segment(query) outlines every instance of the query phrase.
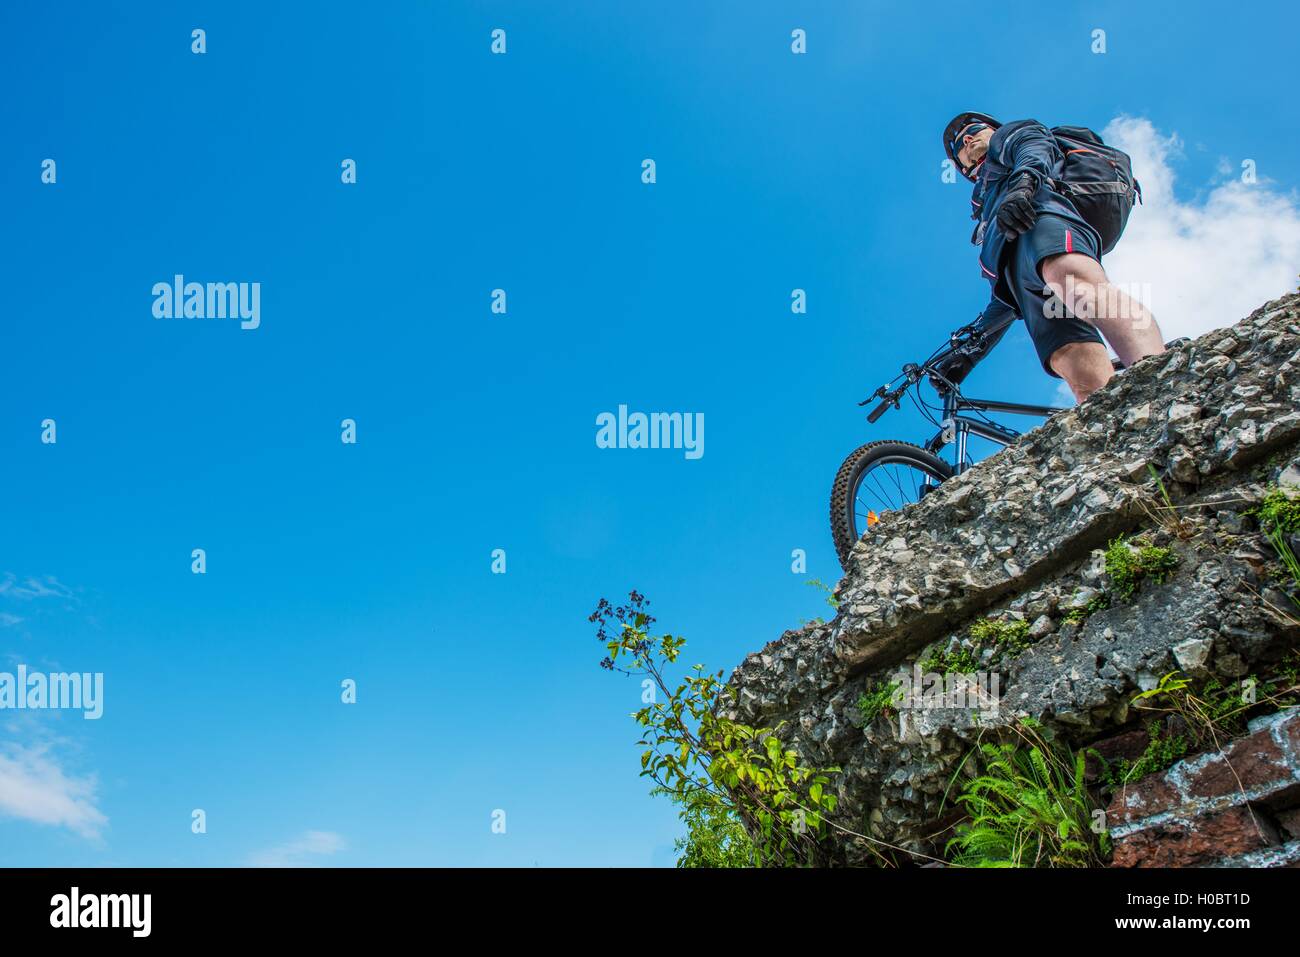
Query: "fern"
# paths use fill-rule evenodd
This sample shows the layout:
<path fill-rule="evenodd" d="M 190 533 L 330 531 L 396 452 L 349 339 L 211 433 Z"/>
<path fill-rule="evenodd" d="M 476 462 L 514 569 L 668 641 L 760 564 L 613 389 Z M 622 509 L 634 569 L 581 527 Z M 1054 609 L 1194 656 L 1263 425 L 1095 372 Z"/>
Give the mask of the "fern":
<path fill-rule="evenodd" d="M 1023 742 L 980 745 L 986 770 L 969 783 L 957 800 L 970 816 L 947 845 L 954 865 L 980 867 L 1084 867 L 1101 865 L 1108 850 L 1108 837 L 1103 834 L 1094 838 L 1091 827 L 1094 808 L 1085 783 L 1085 753 L 1074 754 L 1043 737 L 1036 723 L 1026 720 L 1016 729 Z"/>

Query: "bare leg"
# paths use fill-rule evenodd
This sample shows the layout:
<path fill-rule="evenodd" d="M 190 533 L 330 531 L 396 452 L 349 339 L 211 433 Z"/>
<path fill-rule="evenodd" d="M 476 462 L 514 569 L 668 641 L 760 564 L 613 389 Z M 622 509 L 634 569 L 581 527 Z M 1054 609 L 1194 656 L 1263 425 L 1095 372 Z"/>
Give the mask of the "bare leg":
<path fill-rule="evenodd" d="M 1075 316 L 1095 325 L 1126 367 L 1146 356 L 1164 353 L 1163 337 L 1154 318 L 1146 307 L 1119 288 L 1111 285 L 1101 264 L 1087 255 L 1079 253 L 1066 253 L 1046 258 L 1041 265 L 1041 272 L 1044 280 Z"/>
<path fill-rule="evenodd" d="M 1065 380 L 1070 387 L 1077 401 L 1081 402 L 1108 382 L 1114 373 L 1111 360 L 1104 346 L 1096 342 L 1075 342 L 1061 347 L 1051 355 L 1049 362 L 1053 370 Z"/>

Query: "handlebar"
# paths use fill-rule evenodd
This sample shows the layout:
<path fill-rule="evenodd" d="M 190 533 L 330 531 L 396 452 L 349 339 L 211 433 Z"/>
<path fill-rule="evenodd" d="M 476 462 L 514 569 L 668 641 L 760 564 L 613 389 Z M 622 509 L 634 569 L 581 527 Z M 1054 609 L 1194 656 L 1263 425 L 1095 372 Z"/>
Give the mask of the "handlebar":
<path fill-rule="evenodd" d="M 874 424 L 890 407 L 893 403 L 891 399 L 886 399 L 874 408 L 867 418 L 868 423 Z"/>
<path fill-rule="evenodd" d="M 880 403 L 874 407 L 867 417 L 868 424 L 875 424 L 890 407 L 897 407 L 903 395 L 926 375 L 931 375 L 933 382 L 936 368 L 954 354 L 977 348 L 985 337 L 1000 330 L 1016 318 L 1013 313 L 1010 318 L 990 327 L 982 327 L 978 321 L 961 327 L 950 334 L 948 346 L 932 356 L 923 364 L 909 363 L 902 368 L 902 384 L 891 390 L 888 382 L 858 405 L 866 406 L 872 399 L 881 398 Z M 938 374 L 937 388 L 948 381 Z"/>
<path fill-rule="evenodd" d="M 868 422 L 873 424 L 892 406 L 897 406 L 899 401 L 909 388 L 919 381 L 924 371 L 922 367 L 914 363 L 908 363 L 903 370 L 904 381 L 896 388 L 891 391 L 887 385 L 880 387 L 872 397 L 881 396 L 883 400 L 880 404 L 876 406 L 868 416 Z M 860 404 L 865 405 L 869 399 Z"/>

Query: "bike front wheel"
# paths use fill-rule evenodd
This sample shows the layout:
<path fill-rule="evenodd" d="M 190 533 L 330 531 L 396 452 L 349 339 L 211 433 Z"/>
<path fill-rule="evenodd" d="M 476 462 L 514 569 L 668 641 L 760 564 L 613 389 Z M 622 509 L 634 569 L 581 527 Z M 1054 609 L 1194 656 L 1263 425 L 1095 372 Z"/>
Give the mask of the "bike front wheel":
<path fill-rule="evenodd" d="M 833 485 L 830 504 L 830 519 L 835 547 L 842 567 L 847 568 L 849 554 L 863 533 L 885 513 L 898 510 L 916 501 L 954 474 L 952 466 L 931 452 L 914 444 L 897 441 L 877 441 L 861 446 L 846 458 L 838 472 Z"/>

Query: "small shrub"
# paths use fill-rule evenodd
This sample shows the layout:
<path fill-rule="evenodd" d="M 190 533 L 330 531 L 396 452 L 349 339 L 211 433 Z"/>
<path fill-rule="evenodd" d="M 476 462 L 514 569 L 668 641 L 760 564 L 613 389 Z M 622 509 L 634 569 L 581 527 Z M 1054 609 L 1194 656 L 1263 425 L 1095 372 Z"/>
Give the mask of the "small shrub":
<path fill-rule="evenodd" d="M 678 845 L 679 866 L 733 866 L 740 860 L 754 866 L 785 866 L 817 863 L 820 840 L 827 830 L 826 816 L 836 811 L 837 797 L 826 787 L 838 769 L 803 766 L 796 751 L 782 743 L 783 724 L 758 728 L 726 717 L 737 702 L 733 690 L 722 681 L 722 672 L 710 673 L 698 663 L 673 686 L 667 675 L 680 656 L 686 640 L 670 634 L 651 635 L 654 620 L 645 596 L 633 590 L 626 605 L 616 606 L 602 598 L 588 620 L 597 625 L 597 637 L 608 653 L 599 663 L 606 670 L 648 680 L 654 691 L 649 702 L 632 716 L 641 728 L 641 775 L 653 781 L 652 793 L 666 796 L 677 805 L 688 834 Z"/>
<path fill-rule="evenodd" d="M 753 868 L 760 859 L 753 841 L 736 814 L 730 809 L 697 792 L 688 792 L 680 801 L 680 818 L 686 824 L 687 835 L 674 840 L 677 868 Z M 656 787 L 651 790 L 651 795 L 673 797 L 673 792 L 667 788 Z"/>
<path fill-rule="evenodd" d="M 1282 489 L 1276 487 L 1269 490 L 1262 501 L 1252 511 L 1260 523 L 1262 529 L 1266 532 L 1276 529 L 1286 534 L 1300 532 L 1300 496 L 1294 497 Z"/>

